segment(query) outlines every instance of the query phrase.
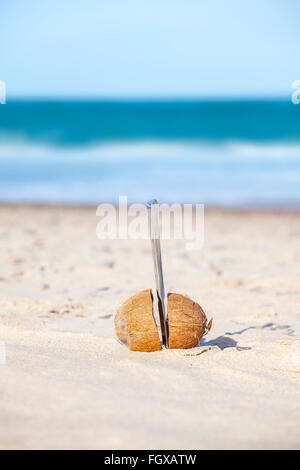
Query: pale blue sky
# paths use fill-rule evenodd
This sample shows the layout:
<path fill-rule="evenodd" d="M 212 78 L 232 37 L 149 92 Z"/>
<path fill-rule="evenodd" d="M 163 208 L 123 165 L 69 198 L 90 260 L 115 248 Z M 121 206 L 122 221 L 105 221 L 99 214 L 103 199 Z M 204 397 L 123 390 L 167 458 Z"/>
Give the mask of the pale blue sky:
<path fill-rule="evenodd" d="M 162 97 L 277 96 L 289 96 L 291 92 L 291 83 L 300 77 L 299 45 L 300 41 L 300 0 L 0 0 L 0 79 L 6 82 L 8 96 L 115 97 Z"/>

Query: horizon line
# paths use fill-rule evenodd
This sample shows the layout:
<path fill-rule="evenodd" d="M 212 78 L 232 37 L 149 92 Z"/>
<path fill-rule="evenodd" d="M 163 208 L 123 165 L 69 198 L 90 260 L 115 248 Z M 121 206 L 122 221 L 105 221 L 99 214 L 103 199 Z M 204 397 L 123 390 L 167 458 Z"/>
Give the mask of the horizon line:
<path fill-rule="evenodd" d="M 229 96 L 206 96 L 202 95 L 188 96 L 181 95 L 175 96 L 112 96 L 94 95 L 96 96 L 89 95 L 83 96 L 43 95 L 15 95 L 10 97 L 6 95 L 6 103 L 19 101 L 26 102 L 51 102 L 49 101 L 64 102 L 80 101 L 83 102 L 125 102 L 243 102 L 272 101 L 290 101 L 290 95 L 251 95 L 235 96 L 237 95 Z"/>

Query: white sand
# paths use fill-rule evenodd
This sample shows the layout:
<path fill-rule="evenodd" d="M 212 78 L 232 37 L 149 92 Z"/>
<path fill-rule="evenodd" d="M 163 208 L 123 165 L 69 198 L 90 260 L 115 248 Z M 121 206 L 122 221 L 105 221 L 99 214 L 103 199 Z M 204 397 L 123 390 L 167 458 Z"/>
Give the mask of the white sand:
<path fill-rule="evenodd" d="M 213 329 L 197 349 L 186 351 L 164 351 L 153 353 L 132 353 L 115 340 L 112 316 L 117 306 L 131 294 L 152 286 L 153 273 L 150 246 L 146 241 L 98 241 L 95 234 L 97 221 L 94 209 L 13 207 L 1 206 L 0 213 L 0 340 L 6 343 L 7 364 L 0 366 L 0 448 L 111 449 L 162 448 L 177 449 L 275 449 L 300 448 L 300 214 L 260 213 L 242 213 L 211 211 L 206 214 L 206 244 L 202 252 L 187 252 L 183 242 L 163 242 L 163 250 L 167 288 L 190 296 L 201 304 L 209 317 L 214 316 Z"/>

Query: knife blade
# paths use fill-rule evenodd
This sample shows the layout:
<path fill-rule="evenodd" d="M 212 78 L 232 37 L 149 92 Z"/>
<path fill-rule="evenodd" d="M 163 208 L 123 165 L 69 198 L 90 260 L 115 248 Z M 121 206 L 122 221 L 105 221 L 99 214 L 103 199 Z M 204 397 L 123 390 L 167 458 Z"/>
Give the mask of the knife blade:
<path fill-rule="evenodd" d="M 152 254 L 153 258 L 155 279 L 156 285 L 156 289 L 158 304 L 158 308 L 160 324 L 161 334 L 163 344 L 167 349 L 168 345 L 168 334 L 166 313 L 165 306 L 165 293 L 162 262 L 160 239 L 160 234 L 159 205 L 158 201 L 154 199 L 155 200 L 148 201 L 147 205 L 149 212 L 149 228 L 152 250 Z"/>

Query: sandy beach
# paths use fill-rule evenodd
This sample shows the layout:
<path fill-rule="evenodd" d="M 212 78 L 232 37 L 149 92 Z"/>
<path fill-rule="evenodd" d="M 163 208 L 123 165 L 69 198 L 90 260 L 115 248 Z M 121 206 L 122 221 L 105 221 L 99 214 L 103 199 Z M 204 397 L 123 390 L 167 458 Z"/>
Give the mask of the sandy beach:
<path fill-rule="evenodd" d="M 205 246 L 200 252 L 186 251 L 184 241 L 164 241 L 162 245 L 167 291 L 185 294 L 202 304 L 208 318 L 214 318 L 213 330 L 201 341 L 200 347 L 189 350 L 165 350 L 153 353 L 133 353 L 118 342 L 114 334 L 113 316 L 118 306 L 130 295 L 153 286 L 153 268 L 149 241 L 99 241 L 96 236 L 96 208 L 11 206 L 1 205 L 0 210 L 0 341 L 6 345 L 6 364 L 0 365 L 0 449 L 278 449 L 300 449 L 300 213 L 272 211 L 234 211 L 208 210 L 205 217 Z"/>

